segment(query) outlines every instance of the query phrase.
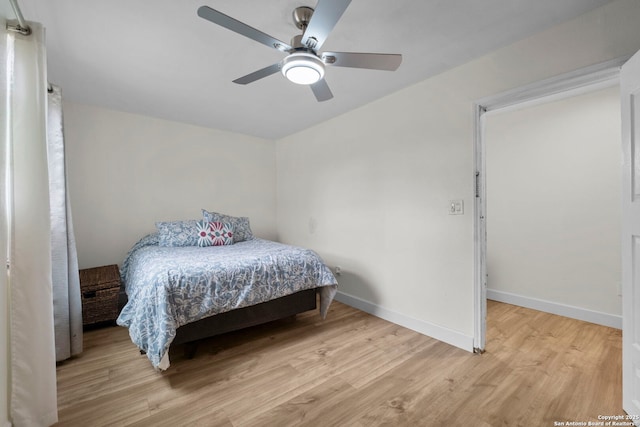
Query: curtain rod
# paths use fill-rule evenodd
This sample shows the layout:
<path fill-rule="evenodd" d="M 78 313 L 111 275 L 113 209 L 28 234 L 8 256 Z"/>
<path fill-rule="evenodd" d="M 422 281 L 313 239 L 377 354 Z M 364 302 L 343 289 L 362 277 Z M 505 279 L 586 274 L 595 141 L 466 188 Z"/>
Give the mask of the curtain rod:
<path fill-rule="evenodd" d="M 31 34 L 31 29 L 26 23 L 19 6 L 16 0 L 10 0 L 11 5 L 18 21 L 18 25 L 14 26 L 10 25 L 7 25 L 7 29 L 13 31 L 18 32 L 24 35 L 28 35 Z"/>

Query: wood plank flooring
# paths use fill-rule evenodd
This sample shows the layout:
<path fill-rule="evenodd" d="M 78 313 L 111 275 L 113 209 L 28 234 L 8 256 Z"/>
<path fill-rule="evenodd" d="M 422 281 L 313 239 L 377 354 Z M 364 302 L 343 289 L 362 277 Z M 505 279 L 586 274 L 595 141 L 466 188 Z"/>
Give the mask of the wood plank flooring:
<path fill-rule="evenodd" d="M 112 327 L 85 332 L 85 352 L 57 366 L 58 384 L 59 426 L 465 426 L 553 426 L 566 421 L 598 421 L 598 415 L 621 415 L 621 331 L 497 302 L 488 301 L 487 352 L 477 356 L 335 302 L 324 322 L 315 311 L 299 315 L 295 321 L 281 321 L 203 341 L 194 359 L 185 360 L 178 345 L 171 353 L 171 366 L 166 372 L 156 372 L 130 341 L 126 328 Z"/>

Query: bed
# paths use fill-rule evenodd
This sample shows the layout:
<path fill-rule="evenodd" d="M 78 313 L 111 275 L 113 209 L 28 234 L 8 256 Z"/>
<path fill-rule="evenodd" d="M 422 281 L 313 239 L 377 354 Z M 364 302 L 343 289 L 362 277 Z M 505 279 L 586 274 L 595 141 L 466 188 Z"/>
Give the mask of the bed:
<path fill-rule="evenodd" d="M 156 369 L 165 370 L 170 366 L 169 349 L 172 344 L 190 342 L 229 331 L 287 317 L 316 308 L 317 298 L 320 303 L 320 316 L 324 318 L 337 290 L 337 280 L 315 251 L 246 235 L 240 242 L 227 245 L 202 247 L 195 245 L 168 246 L 163 244 L 162 227 L 158 227 L 159 231 L 145 236 L 134 245 L 122 264 L 121 274 L 127 300 L 118 317 L 117 324 L 128 328 L 131 339 L 148 358 Z"/>

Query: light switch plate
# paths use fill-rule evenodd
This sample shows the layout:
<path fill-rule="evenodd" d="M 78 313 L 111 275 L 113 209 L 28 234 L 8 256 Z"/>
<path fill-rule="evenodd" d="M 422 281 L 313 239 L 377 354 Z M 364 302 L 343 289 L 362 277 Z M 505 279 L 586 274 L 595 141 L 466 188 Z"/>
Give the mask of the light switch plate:
<path fill-rule="evenodd" d="M 463 215 L 464 213 L 464 203 L 462 199 L 457 199 L 455 200 L 450 200 L 449 205 L 449 214 L 452 215 Z"/>

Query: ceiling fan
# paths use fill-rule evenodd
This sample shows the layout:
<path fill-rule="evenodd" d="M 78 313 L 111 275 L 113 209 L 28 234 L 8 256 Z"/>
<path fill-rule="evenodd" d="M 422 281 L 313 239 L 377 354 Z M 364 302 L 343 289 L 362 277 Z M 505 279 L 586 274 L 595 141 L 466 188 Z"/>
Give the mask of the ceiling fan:
<path fill-rule="evenodd" d="M 293 12 L 294 23 L 303 33 L 293 37 L 290 44 L 281 41 L 252 27 L 207 6 L 201 6 L 197 12 L 198 16 L 267 46 L 288 54 L 283 60 L 232 81 L 238 84 L 248 84 L 276 73 L 280 71 L 291 82 L 303 85 L 309 85 L 318 101 L 325 101 L 331 99 L 333 95 L 324 77 L 326 65 L 356 68 L 395 71 L 402 61 L 402 55 L 398 54 L 343 52 L 318 52 L 339 19 L 352 0 L 318 0 L 316 9 L 304 6 L 296 8 Z"/>

